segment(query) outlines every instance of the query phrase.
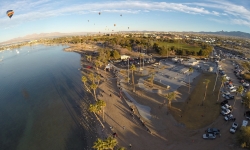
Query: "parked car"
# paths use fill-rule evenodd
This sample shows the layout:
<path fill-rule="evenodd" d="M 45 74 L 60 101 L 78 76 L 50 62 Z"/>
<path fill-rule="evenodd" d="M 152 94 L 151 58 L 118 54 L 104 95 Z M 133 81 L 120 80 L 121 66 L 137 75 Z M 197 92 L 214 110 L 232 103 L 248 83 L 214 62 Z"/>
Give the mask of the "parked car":
<path fill-rule="evenodd" d="M 216 135 L 212 133 L 205 133 L 207 134 L 203 134 L 203 139 L 215 139 L 216 137 Z"/>
<path fill-rule="evenodd" d="M 230 89 L 230 92 L 236 92 L 236 90 L 237 89 L 234 88 Z"/>
<path fill-rule="evenodd" d="M 230 90 L 236 87 L 232 84 L 229 84 L 228 87 Z"/>
<path fill-rule="evenodd" d="M 224 118 L 226 121 L 233 120 L 235 119 L 232 114 L 230 114 L 224 117 Z"/>
<path fill-rule="evenodd" d="M 224 90 L 224 92 L 222 89 L 221 93 L 222 91 L 222 94 L 230 95 L 230 92 Z"/>
<path fill-rule="evenodd" d="M 228 104 L 226 104 L 220 107 L 224 110 L 229 109 L 232 107 Z"/>
<path fill-rule="evenodd" d="M 246 127 L 248 125 L 248 121 L 247 120 L 243 120 L 242 125 L 242 127 Z"/>
<path fill-rule="evenodd" d="M 225 100 L 221 102 L 221 106 L 225 106 L 223 105 L 228 104 L 228 100 Z"/>
<path fill-rule="evenodd" d="M 216 135 L 219 134 L 220 134 L 220 130 L 216 128 L 208 128 L 206 131 L 207 133 L 211 133 Z"/>
<path fill-rule="evenodd" d="M 224 97 L 227 101 L 228 100 L 234 99 L 234 96 L 230 94 L 231 95 L 227 95 Z"/>
<path fill-rule="evenodd" d="M 244 87 L 249 87 L 249 83 L 245 82 L 243 84 Z"/>
<path fill-rule="evenodd" d="M 235 133 L 238 127 L 238 124 L 234 122 L 232 125 L 232 127 L 230 129 L 230 133 Z"/>
<path fill-rule="evenodd" d="M 228 109 L 224 109 L 226 110 L 222 110 L 221 113 L 221 114 L 225 116 L 226 115 L 230 114 L 232 112 Z"/>

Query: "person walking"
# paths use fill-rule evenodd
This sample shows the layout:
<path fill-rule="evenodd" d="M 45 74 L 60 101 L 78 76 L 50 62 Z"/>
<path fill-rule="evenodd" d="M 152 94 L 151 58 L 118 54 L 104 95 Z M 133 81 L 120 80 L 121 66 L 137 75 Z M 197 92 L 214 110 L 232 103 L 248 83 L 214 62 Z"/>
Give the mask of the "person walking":
<path fill-rule="evenodd" d="M 125 128 L 125 126 L 123 126 L 123 131 Z"/>
<path fill-rule="evenodd" d="M 132 148 L 132 144 L 129 144 L 129 147 Z"/>

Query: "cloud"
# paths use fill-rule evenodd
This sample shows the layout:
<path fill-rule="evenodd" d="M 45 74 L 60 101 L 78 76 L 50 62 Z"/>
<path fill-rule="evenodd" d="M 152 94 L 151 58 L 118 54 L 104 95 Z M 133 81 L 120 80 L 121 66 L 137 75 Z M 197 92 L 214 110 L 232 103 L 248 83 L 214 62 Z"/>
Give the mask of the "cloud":
<path fill-rule="evenodd" d="M 229 2 L 224 0 L 220 0 L 218 1 L 213 0 L 207 3 L 193 3 L 194 5 L 204 7 L 209 9 L 213 9 L 220 10 L 222 15 L 225 16 L 229 17 L 229 19 L 233 24 L 244 25 L 249 26 L 247 22 L 250 22 L 250 11 L 246 7 Z"/>
<path fill-rule="evenodd" d="M 244 25 L 250 27 L 250 21 L 239 19 L 233 19 L 231 20 L 233 24 Z"/>
<path fill-rule="evenodd" d="M 195 15 L 207 15 L 217 17 L 228 17 L 232 23 L 237 24 L 248 25 L 244 22 L 250 22 L 250 11 L 243 6 L 237 5 L 230 2 L 224 0 L 220 1 L 211 0 L 204 3 L 175 3 L 161 2 L 139 1 L 111 1 L 105 2 L 101 1 L 99 2 L 72 4 L 70 0 L 52 1 L 54 0 L 38 0 L 34 1 L 30 0 L 14 0 L 12 3 L 4 2 L 0 7 L 0 11 L 9 8 L 15 10 L 14 18 L 10 24 L 10 20 L 4 15 L 0 16 L 0 27 L 12 26 L 14 24 L 19 24 L 24 22 L 29 21 L 51 17 L 78 13 L 79 14 L 97 13 L 98 11 L 109 13 L 127 13 L 134 14 L 146 12 L 160 11 L 163 12 L 180 12 Z M 244 21 L 238 21 L 242 19 Z"/>

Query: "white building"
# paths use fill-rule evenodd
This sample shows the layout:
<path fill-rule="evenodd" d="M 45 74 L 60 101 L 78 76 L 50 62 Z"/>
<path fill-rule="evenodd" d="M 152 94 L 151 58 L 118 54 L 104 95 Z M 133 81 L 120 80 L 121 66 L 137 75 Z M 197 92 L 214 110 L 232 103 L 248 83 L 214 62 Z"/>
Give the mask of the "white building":
<path fill-rule="evenodd" d="M 121 60 L 129 59 L 130 57 L 131 56 L 125 55 L 121 55 Z"/>

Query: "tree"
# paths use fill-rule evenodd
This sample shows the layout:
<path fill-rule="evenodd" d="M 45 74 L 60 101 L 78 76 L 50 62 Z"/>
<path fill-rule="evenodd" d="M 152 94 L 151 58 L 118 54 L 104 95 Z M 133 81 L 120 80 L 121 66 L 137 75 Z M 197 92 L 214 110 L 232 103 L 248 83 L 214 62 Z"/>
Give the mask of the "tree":
<path fill-rule="evenodd" d="M 219 101 L 219 97 L 221 90 L 221 89 L 224 85 L 224 84 L 227 80 L 225 76 L 222 76 L 221 80 L 221 84 L 220 89 L 218 93 L 217 103 Z"/>
<path fill-rule="evenodd" d="M 238 95 L 238 93 L 242 94 L 244 90 L 244 88 L 241 84 L 236 90 L 236 95 Z"/>
<path fill-rule="evenodd" d="M 88 77 L 91 82 L 92 80 L 92 83 L 95 83 L 95 76 L 92 72 L 88 74 Z"/>
<path fill-rule="evenodd" d="M 133 63 L 130 68 L 132 76 L 133 88 L 134 93 L 135 92 L 135 88 L 134 77 L 134 72 L 136 69 L 135 65 Z"/>
<path fill-rule="evenodd" d="M 205 100 L 207 91 L 208 85 L 210 82 L 210 80 L 209 79 L 205 79 L 203 83 L 205 84 L 205 92 L 203 101 L 202 102 L 202 106 L 203 104 L 203 103 Z"/>
<path fill-rule="evenodd" d="M 90 85 L 90 88 L 93 90 L 95 99 L 97 102 L 96 94 L 95 90 L 97 89 L 97 85 L 94 83 Z"/>
<path fill-rule="evenodd" d="M 99 121 L 103 128 L 105 128 L 103 124 L 99 118 L 96 114 L 97 113 L 100 111 L 100 107 L 99 107 L 95 104 L 90 104 L 89 109 L 90 112 L 93 112 L 97 119 Z"/>
<path fill-rule="evenodd" d="M 116 139 L 112 137 L 109 137 L 104 141 L 106 146 L 108 147 L 106 148 L 113 150 L 114 148 L 118 143 Z"/>
<path fill-rule="evenodd" d="M 94 142 L 94 146 L 92 148 L 96 149 L 97 150 L 104 150 L 104 148 L 106 148 L 104 144 L 105 144 L 104 141 L 99 138 L 98 137 L 97 141 Z"/>
<path fill-rule="evenodd" d="M 244 90 L 243 86 L 241 85 L 237 88 L 236 92 L 236 96 L 237 96 L 239 92 L 241 95 Z M 234 102 L 232 112 L 233 112 L 236 100 L 236 98 L 234 98 Z"/>
<path fill-rule="evenodd" d="M 175 101 L 177 97 L 177 93 L 178 92 L 174 91 L 172 92 L 171 92 L 166 95 L 165 94 L 165 98 L 169 99 L 168 100 L 168 105 L 171 109 L 171 104 L 174 99 Z"/>
<path fill-rule="evenodd" d="M 237 137 L 237 139 L 239 143 L 242 147 L 243 148 L 249 148 L 250 144 L 250 127 L 248 126 L 244 127 L 241 127 L 241 132 L 238 132 Z"/>
<path fill-rule="evenodd" d="M 100 65 L 100 61 L 96 60 L 95 62 L 95 66 L 97 70 L 97 72 L 99 72 L 98 68 Z"/>
<path fill-rule="evenodd" d="M 101 79 L 101 77 L 102 76 L 98 75 L 97 74 L 96 79 L 98 83 L 98 86 Z"/>
<path fill-rule="evenodd" d="M 154 83 L 154 78 L 155 74 L 153 73 L 150 78 L 146 79 L 151 83 L 152 87 Z"/>
<path fill-rule="evenodd" d="M 98 100 L 97 103 L 98 107 L 101 107 L 101 109 L 103 113 L 103 122 L 104 120 L 104 107 L 106 106 L 106 102 L 102 100 Z"/>
<path fill-rule="evenodd" d="M 88 79 L 84 76 L 82 76 L 82 82 L 83 82 L 85 87 L 87 88 L 86 84 L 87 80 Z"/>
<path fill-rule="evenodd" d="M 194 71 L 192 67 L 190 67 L 188 71 L 189 73 L 189 92 L 188 92 L 190 95 L 190 76 L 193 72 Z"/>
<path fill-rule="evenodd" d="M 112 54 L 112 55 L 114 59 L 118 59 L 121 58 L 119 52 L 116 50 L 114 50 Z"/>
<path fill-rule="evenodd" d="M 250 106 L 250 92 L 247 92 L 243 98 L 243 100 L 245 107 L 247 107 L 249 110 Z"/>
<path fill-rule="evenodd" d="M 90 55 L 86 55 L 87 59 L 87 61 L 90 61 L 91 63 L 92 56 Z"/>

